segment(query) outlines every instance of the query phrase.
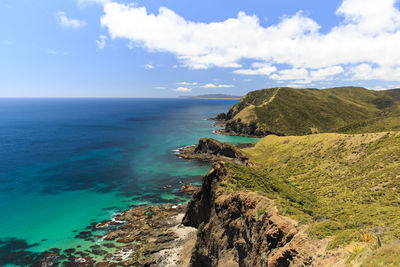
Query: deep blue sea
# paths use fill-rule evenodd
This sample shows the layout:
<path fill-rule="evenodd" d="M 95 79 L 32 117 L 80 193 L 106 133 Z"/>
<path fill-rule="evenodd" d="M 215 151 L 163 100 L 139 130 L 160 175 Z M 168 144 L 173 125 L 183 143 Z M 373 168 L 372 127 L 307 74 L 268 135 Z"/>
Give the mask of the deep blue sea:
<path fill-rule="evenodd" d="M 212 133 L 215 128 L 212 121 L 206 119 L 228 110 L 236 101 L 230 100 L 158 99 L 0 99 L 0 265 L 23 265 L 15 255 L 19 255 L 23 258 L 30 253 L 35 254 L 54 248 L 65 249 L 78 247 L 83 250 L 99 240 L 87 241 L 77 237 L 77 233 L 86 230 L 90 224 L 110 218 L 116 214 L 133 206 L 142 204 L 181 203 L 188 200 L 175 194 L 184 183 L 200 183 L 201 177 L 209 170 L 210 164 L 176 158 L 176 148 L 197 143 L 199 137 L 209 137 L 233 143 L 245 143 L 257 141 L 251 138 L 217 135 Z"/>

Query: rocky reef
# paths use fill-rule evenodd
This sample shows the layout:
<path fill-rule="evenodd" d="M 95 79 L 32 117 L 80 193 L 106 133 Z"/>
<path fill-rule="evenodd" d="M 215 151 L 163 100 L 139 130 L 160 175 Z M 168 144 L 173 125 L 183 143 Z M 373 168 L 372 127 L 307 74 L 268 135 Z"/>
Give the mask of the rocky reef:
<path fill-rule="evenodd" d="M 248 157 L 239 149 L 233 145 L 229 143 L 224 143 L 208 138 L 201 138 L 198 144 L 194 146 L 190 146 L 180 149 L 180 153 L 177 154 L 177 156 L 185 159 L 196 159 L 204 161 L 213 162 L 220 160 L 227 160 L 232 161 L 239 164 L 248 165 Z"/>

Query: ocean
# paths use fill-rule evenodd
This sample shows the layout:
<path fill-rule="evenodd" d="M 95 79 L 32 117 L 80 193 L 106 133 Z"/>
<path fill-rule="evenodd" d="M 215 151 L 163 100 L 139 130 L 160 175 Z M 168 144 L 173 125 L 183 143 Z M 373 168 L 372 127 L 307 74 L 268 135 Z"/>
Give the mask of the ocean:
<path fill-rule="evenodd" d="M 206 119 L 228 110 L 236 101 L 230 100 L 175 99 L 0 99 L 0 215 L 0 266 L 23 266 L 40 253 L 54 248 L 63 250 L 73 248 L 84 250 L 95 243 L 100 244 L 102 240 L 88 240 L 77 234 L 90 228 L 93 224 L 107 219 L 129 208 L 144 204 L 151 205 L 165 203 L 179 204 L 188 201 L 187 197 L 176 195 L 182 185 L 188 183 L 200 184 L 202 176 L 209 170 L 210 164 L 197 161 L 184 160 L 175 156 L 176 150 L 181 147 L 194 144 L 202 137 L 210 137 L 224 142 L 239 143 L 257 142 L 254 138 L 218 135 L 213 133 L 214 122 Z"/>

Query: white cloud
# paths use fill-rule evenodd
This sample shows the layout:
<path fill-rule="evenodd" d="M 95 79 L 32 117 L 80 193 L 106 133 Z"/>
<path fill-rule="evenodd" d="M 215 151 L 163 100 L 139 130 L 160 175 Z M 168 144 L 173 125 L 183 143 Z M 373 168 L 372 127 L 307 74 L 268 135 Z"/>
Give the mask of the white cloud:
<path fill-rule="evenodd" d="M 59 53 L 52 49 L 46 49 L 46 52 L 47 54 L 56 55 Z"/>
<path fill-rule="evenodd" d="M 193 89 L 186 87 L 181 87 L 183 86 L 179 87 L 178 86 L 175 90 L 174 88 L 174 91 L 183 92 L 191 92 L 192 90 Z"/>
<path fill-rule="evenodd" d="M 253 69 L 240 69 L 233 71 L 233 72 L 237 74 L 248 75 L 269 75 L 274 72 L 277 71 L 277 68 L 268 64 L 261 64 L 257 62 L 252 64 Z"/>
<path fill-rule="evenodd" d="M 288 84 L 284 87 L 297 88 L 304 88 L 304 86 L 300 84 L 292 83 L 290 84 Z"/>
<path fill-rule="evenodd" d="M 103 35 L 100 35 L 99 38 L 99 40 L 96 40 L 96 45 L 97 43 L 98 49 L 100 49 L 101 50 L 105 48 L 106 44 L 107 36 Z"/>
<path fill-rule="evenodd" d="M 149 13 L 145 7 L 111 2 L 104 6 L 104 13 L 100 23 L 107 28 L 112 38 L 124 38 L 137 45 L 145 48 L 151 52 L 155 51 L 168 52 L 175 55 L 183 66 L 193 69 L 203 69 L 214 67 L 236 68 L 233 73 L 247 75 L 267 75 L 276 80 L 299 80 L 312 81 L 332 79 L 348 70 L 354 75 L 351 79 L 376 77 L 383 80 L 399 81 L 400 53 L 400 11 L 395 7 L 396 0 L 344 0 L 335 14 L 344 20 L 324 34 L 320 30 L 320 25 L 300 11 L 292 16 L 284 16 L 279 23 L 263 27 L 257 17 L 240 12 L 237 17 L 218 22 L 206 23 L 189 21 L 165 7 L 161 7 L 156 15 Z M 358 73 L 360 64 L 367 64 L 375 67 L 367 75 Z M 241 64 L 243 59 L 255 61 L 250 69 L 243 68 Z M 287 69 L 278 71 L 277 66 L 283 64 L 288 65 Z"/>
<path fill-rule="evenodd" d="M 300 68 L 286 69 L 279 71 L 269 76 L 271 79 L 280 81 L 293 80 L 297 80 L 291 83 L 308 84 L 314 81 L 324 81 L 331 80 L 335 76 L 344 72 L 344 69 L 340 66 L 333 66 L 331 67 L 323 68 L 315 70 L 308 70 L 304 68 Z"/>
<path fill-rule="evenodd" d="M 61 55 L 66 56 L 69 54 L 66 52 L 60 52 L 53 49 L 46 49 L 45 52 L 50 55 Z"/>
<path fill-rule="evenodd" d="M 350 73 L 352 74 L 351 80 L 379 80 L 396 81 L 400 81 L 400 64 L 399 66 L 387 67 L 388 66 L 380 67 L 374 67 L 369 64 L 364 63 L 356 66 L 350 69 Z"/>
<path fill-rule="evenodd" d="M 371 87 L 373 88 L 370 87 L 369 89 L 378 91 L 387 90 L 387 88 L 384 88 L 380 86 L 375 86 L 377 87 Z"/>
<path fill-rule="evenodd" d="M 58 22 L 62 27 L 69 28 L 78 28 L 82 27 L 87 26 L 87 22 L 83 20 L 81 20 L 70 18 L 67 16 L 65 12 L 60 11 L 55 14 L 55 15 Z"/>
<path fill-rule="evenodd" d="M 331 67 L 323 68 L 318 70 L 312 71 L 310 71 L 310 80 L 317 81 L 329 79 L 333 76 L 335 76 L 344 72 L 344 69 L 340 66 L 333 66 Z"/>
<path fill-rule="evenodd" d="M 149 63 L 145 65 L 145 68 L 148 69 L 154 69 L 155 68 L 153 64 Z"/>
<path fill-rule="evenodd" d="M 270 77 L 271 79 L 276 80 L 291 80 L 302 79 L 307 78 L 309 74 L 307 70 L 304 68 L 295 68 L 291 69 L 285 69 L 278 72 L 278 74 L 272 74 Z"/>
<path fill-rule="evenodd" d="M 296 80 L 291 82 L 294 84 L 309 84 L 313 82 L 309 80 L 308 80 Z M 278 82 L 282 82 L 284 81 L 280 81 Z"/>
<path fill-rule="evenodd" d="M 78 6 L 83 7 L 91 5 L 104 5 L 109 2 L 111 1 L 109 0 L 77 0 Z"/>
<path fill-rule="evenodd" d="M 357 27 L 358 30 L 364 33 L 373 34 L 378 34 L 383 32 L 399 30 L 400 24 L 400 12 L 394 6 L 397 0 L 382 0 L 378 1 L 374 0 L 344 0 L 342 4 L 337 11 L 337 14 L 344 16 L 347 23 L 349 23 L 348 27 Z"/>
<path fill-rule="evenodd" d="M 224 84 L 218 84 L 208 83 L 200 87 L 205 88 L 229 88 L 234 87 L 234 85 Z"/>
<path fill-rule="evenodd" d="M 195 86 L 199 83 L 195 82 L 178 82 L 177 85 L 191 86 Z"/>
<path fill-rule="evenodd" d="M 157 89 L 164 90 L 168 88 L 164 86 L 157 86 L 153 88 Z"/>

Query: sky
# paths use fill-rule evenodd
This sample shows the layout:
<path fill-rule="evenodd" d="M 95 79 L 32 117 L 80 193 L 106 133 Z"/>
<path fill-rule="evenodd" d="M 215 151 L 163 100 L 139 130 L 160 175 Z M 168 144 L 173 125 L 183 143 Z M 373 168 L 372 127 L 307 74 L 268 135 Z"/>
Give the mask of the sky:
<path fill-rule="evenodd" d="M 398 0 L 278 0 L 210 0 L 194 1 L 172 0 L 55 0 L 0 0 L 0 97 L 171 97 L 218 93 L 241 95 L 256 89 L 287 86 L 298 88 L 327 88 L 341 86 L 361 86 L 377 90 L 400 87 L 400 5 Z"/>

